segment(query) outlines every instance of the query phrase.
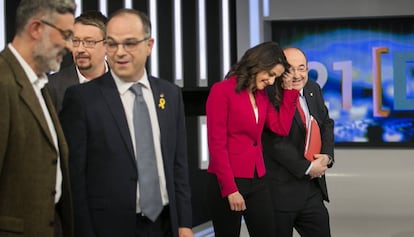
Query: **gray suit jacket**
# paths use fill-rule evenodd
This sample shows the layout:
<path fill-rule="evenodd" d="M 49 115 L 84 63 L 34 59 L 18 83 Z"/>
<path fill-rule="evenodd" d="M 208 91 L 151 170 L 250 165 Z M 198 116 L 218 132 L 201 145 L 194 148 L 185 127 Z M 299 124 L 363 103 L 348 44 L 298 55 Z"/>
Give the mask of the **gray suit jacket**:
<path fill-rule="evenodd" d="M 68 148 L 58 118 L 46 89 L 43 94 L 57 133 L 59 149 L 59 155 L 55 147 L 38 99 L 29 80 L 20 64 L 10 50 L 6 48 L 0 54 L 0 109 L 1 113 L 0 120 L 0 236 L 45 237 L 54 237 L 55 206 L 54 202 L 57 164 L 57 157 L 60 156 L 60 161 L 63 178 L 62 189 L 62 196 L 59 203 L 56 207 L 62 219 L 64 237 L 73 237 L 73 225 L 68 163 Z"/>
<path fill-rule="evenodd" d="M 79 78 L 76 70 L 76 66 L 74 64 L 69 67 L 64 68 L 60 70 L 60 71 L 49 76 L 49 81 L 47 85 L 52 100 L 57 112 L 61 111 L 64 94 L 67 88 L 71 86 L 79 84 Z"/>

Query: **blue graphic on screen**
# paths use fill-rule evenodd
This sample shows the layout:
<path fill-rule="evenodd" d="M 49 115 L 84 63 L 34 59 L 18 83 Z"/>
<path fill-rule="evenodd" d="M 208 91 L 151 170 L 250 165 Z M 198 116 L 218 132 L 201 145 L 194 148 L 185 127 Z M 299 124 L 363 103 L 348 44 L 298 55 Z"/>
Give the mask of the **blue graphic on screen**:
<path fill-rule="evenodd" d="M 287 43 L 300 48 L 307 54 L 309 65 L 309 80 L 315 80 L 321 85 L 326 102 L 330 112 L 330 116 L 335 120 L 335 143 L 368 143 L 373 144 L 414 142 L 414 33 L 397 33 L 388 31 L 348 29 L 342 28 L 313 33 L 308 32 Z"/>

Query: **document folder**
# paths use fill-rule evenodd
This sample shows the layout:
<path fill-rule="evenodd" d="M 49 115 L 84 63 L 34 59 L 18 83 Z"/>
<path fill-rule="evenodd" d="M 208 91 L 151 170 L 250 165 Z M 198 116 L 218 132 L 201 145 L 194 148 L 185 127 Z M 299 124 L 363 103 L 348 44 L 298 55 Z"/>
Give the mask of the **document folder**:
<path fill-rule="evenodd" d="M 317 122 L 312 115 L 311 117 L 310 115 L 310 119 L 306 135 L 304 156 L 307 160 L 312 161 L 314 160 L 314 154 L 320 154 L 321 150 L 322 143 L 321 138 L 320 130 L 319 126 Z"/>

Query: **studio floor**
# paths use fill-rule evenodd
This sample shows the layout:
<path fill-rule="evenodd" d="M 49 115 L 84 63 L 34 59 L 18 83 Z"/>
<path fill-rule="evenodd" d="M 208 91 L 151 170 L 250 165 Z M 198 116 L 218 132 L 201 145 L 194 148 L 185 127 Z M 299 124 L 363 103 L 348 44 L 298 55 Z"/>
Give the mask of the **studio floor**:
<path fill-rule="evenodd" d="M 401 217 L 377 217 L 379 218 L 372 217 L 368 218 L 363 216 L 359 217 L 337 217 L 331 218 L 331 229 L 332 237 L 414 237 L 414 213 L 413 216 Z M 194 228 L 196 237 L 214 237 L 214 231 L 211 225 L 211 222 L 208 222 Z M 244 224 L 243 223 L 240 237 L 250 237 Z M 300 237 L 296 232 L 293 237 Z"/>
<path fill-rule="evenodd" d="M 327 183 L 331 202 L 326 204 L 330 214 L 331 230 L 332 237 L 414 237 L 414 191 L 413 187 L 414 179 L 414 155 L 413 150 L 371 149 L 362 150 L 352 149 L 336 149 L 335 154 L 336 164 L 327 174 Z M 197 237 L 210 237 L 215 236 L 210 221 L 194 228 Z M 241 237 L 249 237 L 246 227 L 243 225 Z M 296 233 L 293 237 L 300 237 Z"/>

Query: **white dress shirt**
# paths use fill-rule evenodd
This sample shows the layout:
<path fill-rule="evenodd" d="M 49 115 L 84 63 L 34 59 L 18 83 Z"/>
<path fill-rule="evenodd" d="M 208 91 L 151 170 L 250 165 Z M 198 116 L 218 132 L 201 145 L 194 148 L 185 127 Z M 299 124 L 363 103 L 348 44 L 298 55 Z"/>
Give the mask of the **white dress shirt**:
<path fill-rule="evenodd" d="M 305 115 L 306 123 L 306 127 L 308 127 L 310 119 L 310 115 L 306 100 L 305 96 L 303 94 L 303 90 L 302 88 L 299 94 L 299 101 L 302 109 Z"/>
<path fill-rule="evenodd" d="M 88 79 L 84 76 L 82 74 L 79 70 L 77 66 L 75 66 L 79 81 L 80 85 L 81 84 L 91 81 Z M 104 73 L 108 72 L 109 68 L 106 61 L 104 62 L 105 66 L 105 71 Z"/>
<path fill-rule="evenodd" d="M 154 99 L 150 85 L 147 76 L 146 71 L 143 76 L 139 81 L 143 86 L 142 87 L 143 96 L 148 108 L 151 124 L 153 135 L 153 139 L 155 151 L 157 167 L 160 184 L 160 187 L 163 205 L 167 205 L 169 201 L 167 192 L 165 176 L 161 148 L 160 136 L 160 132 Z M 135 83 L 131 82 L 126 82 L 121 79 L 117 76 L 111 71 L 113 77 L 117 86 L 123 105 L 126 116 L 129 129 L 135 153 L 136 154 L 134 123 L 133 122 L 133 107 L 135 98 L 135 94 L 129 88 Z M 139 203 L 139 187 L 137 184 L 137 202 L 136 209 L 137 213 L 141 213 L 141 209 Z"/>

